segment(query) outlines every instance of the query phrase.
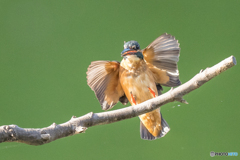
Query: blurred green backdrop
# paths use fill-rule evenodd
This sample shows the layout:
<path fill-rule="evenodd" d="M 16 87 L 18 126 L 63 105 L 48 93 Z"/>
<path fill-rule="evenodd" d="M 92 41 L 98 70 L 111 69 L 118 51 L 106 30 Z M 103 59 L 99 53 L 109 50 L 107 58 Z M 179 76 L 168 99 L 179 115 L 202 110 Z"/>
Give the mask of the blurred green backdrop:
<path fill-rule="evenodd" d="M 103 112 L 93 92 L 86 84 L 86 74 L 87 68 L 91 61 L 100 60 L 121 60 L 120 53 L 123 48 L 123 41 L 137 40 L 143 48 L 164 32 L 174 35 L 180 41 L 181 53 L 179 64 L 180 76 L 182 83 L 186 82 L 201 70 L 214 65 L 233 54 L 239 61 L 240 55 L 239 39 L 240 35 L 240 0 L 224 0 L 180 1 L 176 0 L 158 1 L 103 0 L 99 1 L 87 0 L 56 1 L 46 0 L 37 1 L 25 0 L 0 0 L 0 125 L 14 124 L 26 128 L 40 128 L 48 126 L 54 122 L 61 123 L 68 121 L 72 115 L 80 116 L 90 112 Z M 112 124 L 89 128 L 86 133 L 65 138 L 38 147 L 17 143 L 0 143 L 0 153 L 2 159 L 22 159 L 26 160 L 39 159 L 112 159 L 206 159 L 210 158 L 210 151 L 221 152 L 236 152 L 240 153 L 239 126 L 240 119 L 239 115 L 240 111 L 239 82 L 240 78 L 237 65 L 183 98 L 189 101 L 189 106 L 175 102 L 162 106 L 162 113 L 172 130 L 163 138 L 153 141 L 145 141 L 140 139 L 139 128 L 139 119 L 135 118 Z M 118 104 L 114 109 L 122 108 L 124 105 Z M 166 92 L 169 88 L 164 88 Z"/>

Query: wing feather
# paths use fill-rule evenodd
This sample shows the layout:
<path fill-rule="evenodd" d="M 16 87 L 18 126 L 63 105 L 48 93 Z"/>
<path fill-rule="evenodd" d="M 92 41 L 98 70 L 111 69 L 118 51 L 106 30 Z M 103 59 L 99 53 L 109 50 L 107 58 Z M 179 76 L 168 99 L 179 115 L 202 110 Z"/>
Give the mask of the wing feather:
<path fill-rule="evenodd" d="M 179 45 L 178 40 L 176 40 L 174 36 L 173 36 L 169 34 L 165 33 L 159 37 L 155 40 L 147 47 L 143 50 L 144 59 L 154 74 L 155 80 L 155 82 L 160 84 L 166 86 L 172 87 L 180 85 L 181 83 L 179 79 L 179 73 L 177 63 L 179 61 L 180 49 Z"/>
<path fill-rule="evenodd" d="M 91 63 L 92 64 L 88 67 L 87 76 L 87 82 L 90 88 L 94 91 L 96 96 L 100 103 L 103 110 L 107 110 L 112 108 L 118 101 L 121 101 L 125 105 L 128 101 L 124 93 L 120 83 L 119 80 L 119 62 L 113 61 L 95 61 Z"/>

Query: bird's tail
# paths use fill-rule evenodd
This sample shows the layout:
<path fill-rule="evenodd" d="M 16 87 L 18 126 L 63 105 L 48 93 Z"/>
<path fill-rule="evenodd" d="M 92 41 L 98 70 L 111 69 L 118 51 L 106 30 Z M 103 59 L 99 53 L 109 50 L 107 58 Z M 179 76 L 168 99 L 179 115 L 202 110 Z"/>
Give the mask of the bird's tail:
<path fill-rule="evenodd" d="M 154 140 L 158 138 L 164 137 L 170 130 L 170 128 L 168 124 L 162 116 L 162 113 L 161 116 L 161 123 L 162 129 L 158 136 L 156 136 L 156 137 L 151 134 L 140 120 L 140 135 L 142 139 L 147 140 Z"/>

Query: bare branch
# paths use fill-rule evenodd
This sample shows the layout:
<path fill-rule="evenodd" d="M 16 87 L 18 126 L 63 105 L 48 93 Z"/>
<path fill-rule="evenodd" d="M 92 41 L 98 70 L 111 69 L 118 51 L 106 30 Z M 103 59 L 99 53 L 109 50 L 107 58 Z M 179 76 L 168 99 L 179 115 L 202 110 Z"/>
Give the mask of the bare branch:
<path fill-rule="evenodd" d="M 74 115 L 68 122 L 58 125 L 54 122 L 51 126 L 44 128 L 35 129 L 25 128 L 21 128 L 16 125 L 5 125 L 0 127 L 0 142 L 11 142 L 15 141 L 32 145 L 40 145 L 51 142 L 57 139 L 76 134 L 85 132 L 87 128 L 97 125 L 107 124 L 134 117 L 149 112 L 158 108 L 165 104 L 170 102 L 177 101 L 188 104 L 182 97 L 188 93 L 198 88 L 202 85 L 218 75 L 222 72 L 237 64 L 236 60 L 234 56 L 230 56 L 230 57 L 224 60 L 212 67 L 202 70 L 189 81 L 174 89 L 173 88 L 166 93 L 158 97 L 149 100 L 137 105 L 111 111 L 99 113 L 95 113 L 91 112 L 83 116 L 76 118 Z"/>

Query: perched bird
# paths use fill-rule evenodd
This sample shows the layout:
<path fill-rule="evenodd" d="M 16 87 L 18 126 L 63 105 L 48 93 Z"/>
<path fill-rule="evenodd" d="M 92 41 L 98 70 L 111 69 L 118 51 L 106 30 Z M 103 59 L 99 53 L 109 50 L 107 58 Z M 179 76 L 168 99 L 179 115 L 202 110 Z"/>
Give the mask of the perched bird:
<path fill-rule="evenodd" d="M 179 74 L 177 63 L 179 60 L 179 56 L 180 50 L 178 41 L 172 35 L 164 33 L 160 36 L 149 45 L 145 49 L 141 50 L 138 41 L 129 41 L 124 44 L 124 49 L 121 53 L 122 59 L 121 63 L 114 61 L 95 61 L 88 67 L 87 76 L 87 83 L 94 92 L 101 105 L 102 109 L 106 110 L 110 109 L 119 101 L 125 105 L 129 102 L 133 105 L 136 105 L 150 99 L 160 95 L 162 89 L 161 85 L 171 87 L 180 85 Z M 160 112 L 160 108 L 139 116 L 140 120 L 140 134 L 142 139 L 153 140 L 165 136 L 170 129 L 168 124 L 163 118 Z"/>

